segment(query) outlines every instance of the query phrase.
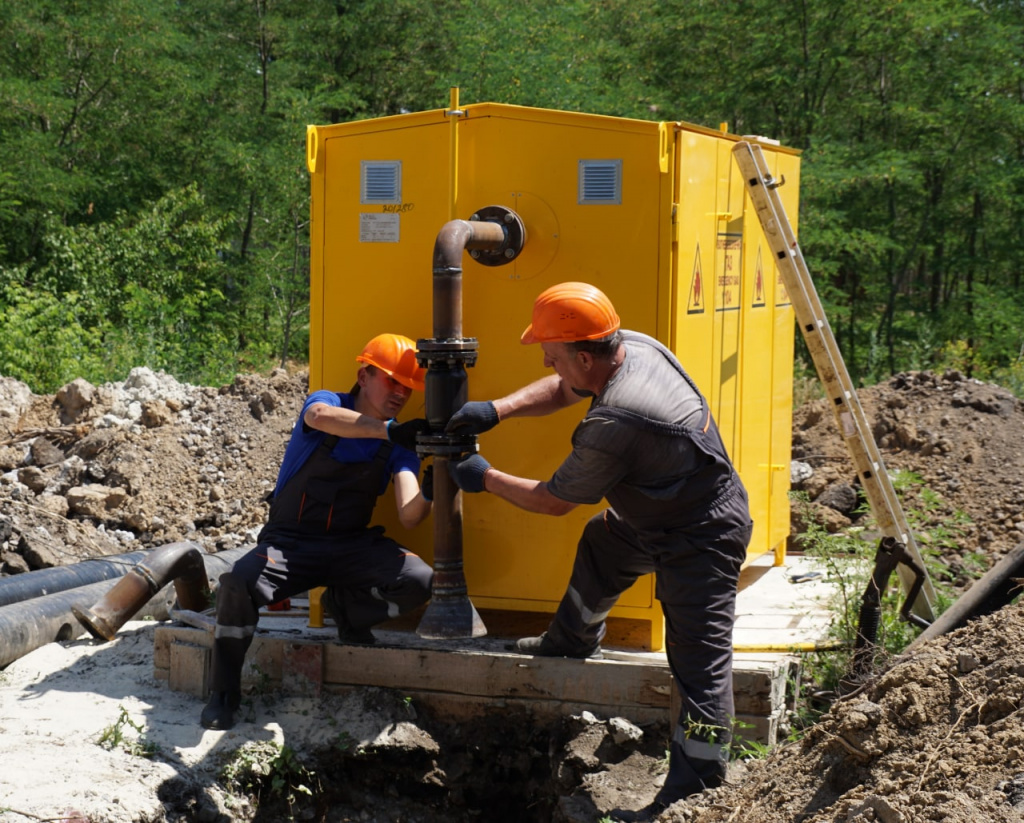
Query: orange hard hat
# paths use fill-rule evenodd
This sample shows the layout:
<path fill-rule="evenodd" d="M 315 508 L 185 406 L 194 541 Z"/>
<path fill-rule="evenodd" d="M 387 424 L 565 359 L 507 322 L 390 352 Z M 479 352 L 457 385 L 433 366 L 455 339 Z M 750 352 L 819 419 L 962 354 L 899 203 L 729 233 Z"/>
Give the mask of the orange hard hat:
<path fill-rule="evenodd" d="M 620 329 L 620 320 L 612 303 L 604 293 L 590 284 L 579 282 L 565 282 L 548 288 L 537 297 L 533 307 L 532 322 L 521 335 L 521 343 L 528 344 L 543 342 L 568 342 L 601 339 Z"/>
<path fill-rule="evenodd" d="M 414 390 L 423 391 L 425 384 L 425 369 L 419 366 L 416 359 L 416 347 L 413 341 L 405 336 L 393 334 L 380 334 L 371 339 L 364 347 L 360 355 L 356 357 L 357 362 L 375 366 L 405 386 Z"/>

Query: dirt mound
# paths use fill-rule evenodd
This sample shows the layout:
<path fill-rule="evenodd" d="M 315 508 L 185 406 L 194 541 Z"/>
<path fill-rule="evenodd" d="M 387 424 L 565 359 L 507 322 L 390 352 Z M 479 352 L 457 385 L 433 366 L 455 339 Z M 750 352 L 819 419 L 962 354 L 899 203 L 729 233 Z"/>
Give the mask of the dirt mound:
<path fill-rule="evenodd" d="M 32 395 L 22 383 L 0 377 L 0 572 L 12 573 L 70 563 L 92 556 L 117 554 L 187 540 L 211 552 L 252 543 L 266 516 L 265 496 L 272 489 L 287 439 L 307 392 L 307 374 L 276 370 L 268 376 L 244 375 L 221 389 L 181 384 L 168 375 L 138 367 L 124 382 L 96 387 L 78 379 L 51 396 Z"/>
<path fill-rule="evenodd" d="M 740 786 L 721 788 L 673 806 L 658 819 L 664 823 L 794 823 L 946 821 L 952 823 L 1020 821 L 1024 815 L 1024 674 L 1018 651 L 1024 641 L 1024 607 L 1014 605 L 922 646 L 911 655 L 842 700 L 799 742 L 788 745 L 749 767 Z"/>
<path fill-rule="evenodd" d="M 896 487 L 923 554 L 934 554 L 947 571 L 947 582 L 960 591 L 1024 539 L 1024 404 L 1005 389 L 949 371 L 941 375 L 930 372 L 901 373 L 881 384 L 857 392 L 886 467 Z M 827 399 L 820 399 L 795 410 L 793 428 L 793 489 L 807 493 L 813 514 L 831 531 L 865 524 L 867 517 L 858 479 Z M 795 506 L 794 534 L 802 531 L 800 508 Z"/>

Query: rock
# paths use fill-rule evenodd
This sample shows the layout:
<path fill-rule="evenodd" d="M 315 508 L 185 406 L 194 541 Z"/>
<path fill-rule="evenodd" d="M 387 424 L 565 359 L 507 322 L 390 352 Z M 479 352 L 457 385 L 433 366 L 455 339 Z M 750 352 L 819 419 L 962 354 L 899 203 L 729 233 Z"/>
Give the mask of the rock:
<path fill-rule="evenodd" d="M 30 448 L 30 455 L 32 464 L 39 467 L 44 467 L 56 464 L 62 462 L 65 458 L 64 452 L 44 437 L 38 437 L 32 440 Z"/>
<path fill-rule="evenodd" d="M 74 444 L 70 451 L 71 454 L 80 457 L 85 461 L 96 457 L 120 438 L 120 433 L 115 429 L 105 428 L 103 429 L 95 429 Z"/>
<path fill-rule="evenodd" d="M 9 575 L 22 574 L 32 570 L 25 558 L 15 552 L 9 552 L 4 555 L 2 567 L 0 565 L 0 570 L 4 574 Z"/>
<path fill-rule="evenodd" d="M 616 745 L 622 745 L 639 742 L 643 737 L 643 731 L 637 726 L 625 718 L 617 717 L 609 718 L 608 727 L 612 738 Z"/>
<path fill-rule="evenodd" d="M 89 382 L 81 378 L 77 378 L 58 390 L 55 396 L 55 400 L 59 408 L 59 418 L 64 425 L 77 422 L 82 418 L 86 416 L 93 406 L 97 395 L 96 388 Z"/>
<path fill-rule="evenodd" d="M 852 524 L 851 520 L 834 509 L 814 502 L 792 508 L 791 517 L 791 531 L 794 536 L 798 536 L 810 530 L 814 523 L 823 528 L 827 533 L 834 534 L 848 527 Z"/>
<path fill-rule="evenodd" d="M 113 488 L 96 484 L 83 485 L 69 489 L 66 496 L 70 511 L 74 514 L 101 519 L 105 517 L 107 512 L 117 508 L 127 499 L 128 494 L 123 488 Z"/>
<path fill-rule="evenodd" d="M 37 466 L 27 466 L 18 470 L 17 474 L 18 480 L 37 494 L 43 491 L 46 487 L 49 481 L 48 476 Z"/>
<path fill-rule="evenodd" d="M 856 490 L 849 483 L 836 483 L 825 489 L 815 502 L 832 509 L 845 516 L 850 516 L 857 507 L 859 502 Z"/>
<path fill-rule="evenodd" d="M 814 475 L 814 470 L 809 464 L 804 462 L 793 460 L 790 464 L 790 477 L 791 487 L 795 489 L 801 488 L 803 483 Z"/>
<path fill-rule="evenodd" d="M 52 550 L 50 546 L 54 541 L 51 535 L 40 529 L 38 532 L 22 534 L 16 552 L 22 556 L 31 570 L 55 567 L 61 565 L 61 561 Z"/>
<path fill-rule="evenodd" d="M 43 493 L 36 499 L 35 504 L 42 511 L 48 512 L 61 518 L 66 517 L 69 511 L 69 505 L 67 499 L 63 495 Z"/>
<path fill-rule="evenodd" d="M 32 403 L 32 392 L 26 384 L 12 378 L 0 376 L 0 421 L 5 429 L 17 429 L 19 420 Z"/>
<path fill-rule="evenodd" d="M 148 428 L 156 428 L 168 424 L 172 421 L 174 416 L 171 411 L 166 402 L 160 399 L 148 400 L 142 404 L 141 422 Z"/>

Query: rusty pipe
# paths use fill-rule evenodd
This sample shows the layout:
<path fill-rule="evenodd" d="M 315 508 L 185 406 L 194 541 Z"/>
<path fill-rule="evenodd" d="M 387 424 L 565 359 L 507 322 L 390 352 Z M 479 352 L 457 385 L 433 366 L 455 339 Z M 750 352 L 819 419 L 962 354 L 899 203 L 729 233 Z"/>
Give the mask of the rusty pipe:
<path fill-rule="evenodd" d="M 505 229 L 499 223 L 456 219 L 445 224 L 436 237 L 433 256 L 433 328 L 434 338 L 440 340 L 457 340 L 462 338 L 462 257 L 465 250 L 499 250 L 507 241 Z"/>
<path fill-rule="evenodd" d="M 426 368 L 425 389 L 426 414 L 431 433 L 418 439 L 417 450 L 421 456 L 434 456 L 434 576 L 431 599 L 416 631 L 426 638 L 476 637 L 486 634 L 486 628 L 468 597 L 463 561 L 461 493 L 448 473 L 448 461 L 477 450 L 476 435 L 449 435 L 443 430 L 453 414 L 468 400 L 468 379 L 466 368 L 476 364 L 477 340 L 463 337 L 462 294 L 462 262 L 465 251 L 484 265 L 502 265 L 517 257 L 525 241 L 525 229 L 517 214 L 503 207 L 494 206 L 479 210 L 470 220 L 451 220 L 438 232 L 433 253 L 433 339 L 418 341 L 418 361 Z"/>
<path fill-rule="evenodd" d="M 203 558 L 204 553 L 196 543 L 180 542 L 166 545 L 155 550 L 143 561 L 137 564 L 93 606 L 87 609 L 72 606 L 72 612 L 78 620 L 95 638 L 108 641 L 113 640 L 117 632 L 142 606 L 168 583 L 173 580 L 179 607 L 186 610 L 203 611 L 209 606 L 210 588 Z"/>
<path fill-rule="evenodd" d="M 86 605 L 101 598 L 120 582 L 113 579 L 101 579 L 96 582 L 0 606 L 0 668 L 49 643 L 76 639 L 86 633 L 77 618 L 76 611 L 87 612 Z M 203 555 L 208 585 L 214 586 L 223 572 L 228 570 L 253 547 L 249 546 Z M 168 620 L 177 595 L 166 585 L 129 618 L 149 617 L 159 620 Z M 161 551 L 155 548 L 152 552 L 141 552 L 142 556 Z"/>

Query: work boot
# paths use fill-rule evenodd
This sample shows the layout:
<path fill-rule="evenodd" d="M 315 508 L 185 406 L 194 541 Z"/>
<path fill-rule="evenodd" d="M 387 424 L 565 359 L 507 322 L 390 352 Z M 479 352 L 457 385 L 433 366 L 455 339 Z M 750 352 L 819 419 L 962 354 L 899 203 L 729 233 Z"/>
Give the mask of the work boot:
<path fill-rule="evenodd" d="M 584 649 L 570 650 L 559 647 L 549 637 L 547 631 L 537 637 L 522 638 L 516 641 L 514 648 L 518 653 L 537 656 L 560 657 L 583 659 L 603 659 L 603 654 L 600 645 L 588 650 Z"/>
<path fill-rule="evenodd" d="M 338 635 L 340 643 L 344 645 L 374 645 L 377 640 L 369 628 L 357 629 L 353 627 L 338 624 Z"/>
<path fill-rule="evenodd" d="M 333 587 L 327 587 L 322 600 L 326 610 L 332 617 L 336 626 L 340 643 L 344 645 L 373 645 L 377 642 L 369 627 L 361 628 L 353 628 L 344 616 L 344 609 L 340 598 Z"/>
<path fill-rule="evenodd" d="M 200 722 L 204 728 L 216 730 L 224 730 L 231 729 L 234 725 L 234 712 L 240 707 L 241 695 L 239 691 L 218 691 L 211 694 L 209 701 L 202 712 Z"/>

